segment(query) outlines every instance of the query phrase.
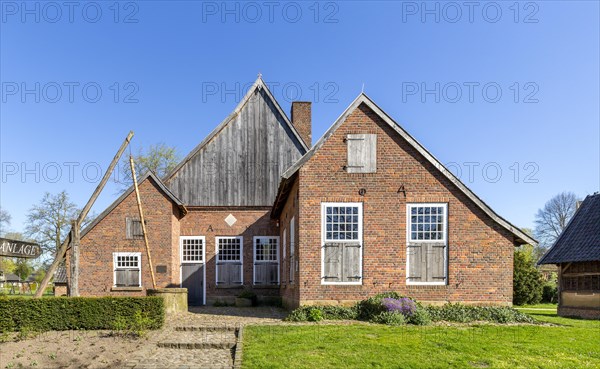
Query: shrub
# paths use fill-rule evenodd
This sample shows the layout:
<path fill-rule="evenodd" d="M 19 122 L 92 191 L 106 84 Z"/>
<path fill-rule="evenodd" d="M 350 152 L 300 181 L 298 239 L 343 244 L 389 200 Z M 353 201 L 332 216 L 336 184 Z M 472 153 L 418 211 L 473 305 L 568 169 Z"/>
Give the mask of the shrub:
<path fill-rule="evenodd" d="M 388 292 L 386 293 L 382 293 L 366 299 L 359 302 L 356 306 L 358 317 L 359 320 L 363 320 L 367 321 L 371 320 L 375 316 L 377 315 L 388 310 L 383 306 L 382 301 L 384 298 L 399 299 L 402 297 L 398 293 L 394 292 Z"/>
<path fill-rule="evenodd" d="M 542 302 L 551 303 L 557 303 L 558 294 L 557 287 L 556 283 L 548 282 L 550 283 L 546 283 L 543 287 L 542 294 Z"/>
<path fill-rule="evenodd" d="M 257 305 L 257 301 L 258 302 L 256 293 L 254 291 L 247 289 L 244 290 L 236 297 L 241 298 L 249 299 L 252 301 L 252 305 L 255 306 Z"/>
<path fill-rule="evenodd" d="M 129 336 L 138 338 L 146 335 L 148 329 L 152 328 L 152 320 L 148 316 L 148 314 L 144 314 L 140 311 L 136 311 L 132 317 L 117 316 L 113 324 L 113 334 L 116 335 Z"/>
<path fill-rule="evenodd" d="M 394 326 L 402 325 L 405 324 L 406 318 L 402 313 L 395 311 L 384 311 L 372 317 L 370 320 L 372 323 L 383 324 Z"/>
<path fill-rule="evenodd" d="M 115 321 L 120 318 L 129 321 L 131 325 L 135 325 L 136 313 L 139 313 L 144 320 L 144 326 L 148 329 L 159 329 L 164 323 L 164 305 L 162 297 L 103 297 L 97 298 L 79 297 L 75 298 L 61 297 L 52 297 L 37 299 L 15 297 L 15 298 L 0 297 L 0 311 L 9 313 L 0 314 L 0 331 L 19 331 L 23 329 L 33 331 L 64 330 L 83 330 L 114 329 Z"/>
<path fill-rule="evenodd" d="M 540 302 L 542 298 L 542 294 L 543 284 L 540 272 L 538 270 L 535 265 L 535 259 L 533 256 L 531 248 L 523 248 L 514 252 L 513 287 L 513 302 L 515 305 L 536 304 Z"/>
<path fill-rule="evenodd" d="M 402 314 L 406 317 L 412 316 L 415 312 L 417 310 L 417 306 L 414 300 L 406 297 L 402 297 L 398 299 L 390 298 L 382 298 L 381 303 L 386 310 L 390 312 L 397 312 Z"/>
<path fill-rule="evenodd" d="M 324 320 L 355 320 L 357 317 L 357 312 L 355 307 L 331 306 L 302 306 L 292 311 L 285 319 L 287 321 L 297 321 L 295 322 L 309 321 L 311 310 L 317 309 L 320 311 Z"/>
<path fill-rule="evenodd" d="M 407 318 L 407 322 L 410 324 L 417 325 L 429 325 L 431 322 L 431 318 L 427 310 L 426 310 L 422 307 L 418 306 L 414 313 Z"/>
<path fill-rule="evenodd" d="M 324 319 L 323 316 L 323 312 L 318 308 L 313 308 L 309 310 L 308 316 L 308 320 L 312 322 L 318 322 Z"/>
<path fill-rule="evenodd" d="M 532 323 L 535 321 L 530 317 L 510 307 L 488 306 L 469 306 L 458 303 L 448 303 L 442 306 L 427 306 L 425 308 L 432 321 L 462 322 L 461 323 L 476 321 L 486 321 L 498 323 L 508 323 L 513 322 Z"/>

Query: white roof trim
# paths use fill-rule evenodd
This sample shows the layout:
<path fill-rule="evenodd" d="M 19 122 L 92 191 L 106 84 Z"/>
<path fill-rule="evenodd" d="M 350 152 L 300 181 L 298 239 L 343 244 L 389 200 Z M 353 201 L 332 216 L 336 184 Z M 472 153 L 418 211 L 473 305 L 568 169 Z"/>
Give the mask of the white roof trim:
<path fill-rule="evenodd" d="M 456 186 L 485 213 L 491 218 L 525 243 L 536 245 L 537 241 L 497 214 L 451 172 L 436 158 L 430 153 L 415 139 L 382 110 L 365 94 L 361 93 L 340 116 L 309 151 L 292 166 L 282 175 L 283 179 L 288 179 L 305 164 L 357 107 L 364 103 L 377 114 L 391 127 L 423 156 L 448 179 Z"/>
<path fill-rule="evenodd" d="M 232 121 L 238 116 L 243 108 L 248 102 L 257 89 L 264 90 L 267 95 L 272 101 L 278 112 L 283 118 L 285 122 L 304 149 L 306 153 L 309 148 L 300 135 L 266 85 L 261 76 L 260 75 L 240 102 L 230 114 L 199 144 L 169 173 L 162 179 L 167 182 L 176 175 L 179 170 L 189 161 L 220 132 Z"/>

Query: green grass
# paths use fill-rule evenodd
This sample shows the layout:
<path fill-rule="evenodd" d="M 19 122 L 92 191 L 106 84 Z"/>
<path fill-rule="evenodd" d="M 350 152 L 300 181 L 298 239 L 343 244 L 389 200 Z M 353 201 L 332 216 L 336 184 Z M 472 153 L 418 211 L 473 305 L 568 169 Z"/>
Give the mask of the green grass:
<path fill-rule="evenodd" d="M 600 321 L 589 321 L 557 317 L 555 313 L 548 311 L 532 310 L 530 314 L 539 321 L 558 325 L 459 325 L 445 326 L 439 325 L 423 327 L 413 326 L 392 327 L 366 324 L 338 325 L 250 326 L 244 330 L 243 368 L 446 368 L 450 367 L 465 368 L 600 368 Z"/>
<path fill-rule="evenodd" d="M 551 309 L 556 310 L 557 308 L 557 304 L 549 303 L 542 303 L 538 304 L 527 305 L 517 306 L 513 306 L 516 308 L 521 310 L 522 309 L 534 308 L 535 309 Z"/>

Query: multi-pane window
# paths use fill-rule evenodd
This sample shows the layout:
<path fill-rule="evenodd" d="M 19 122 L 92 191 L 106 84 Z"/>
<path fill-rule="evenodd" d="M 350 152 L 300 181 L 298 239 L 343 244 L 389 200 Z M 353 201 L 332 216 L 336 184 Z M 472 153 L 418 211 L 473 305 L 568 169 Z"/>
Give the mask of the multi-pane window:
<path fill-rule="evenodd" d="M 218 261 L 241 261 L 241 238 L 233 237 L 229 238 L 221 237 L 218 240 Z"/>
<path fill-rule="evenodd" d="M 289 257 L 290 261 L 289 266 L 289 278 L 290 284 L 293 284 L 295 280 L 295 274 L 297 266 L 296 267 L 295 248 L 295 217 L 292 217 L 289 224 L 290 235 L 290 239 L 289 248 L 290 248 Z"/>
<path fill-rule="evenodd" d="M 326 231 L 325 238 L 327 240 L 359 240 L 359 206 L 348 206 L 344 204 L 325 206 L 325 227 Z"/>
<path fill-rule="evenodd" d="M 190 263 L 197 262 L 203 262 L 204 237 L 195 237 L 181 236 L 181 259 L 183 263 L 190 262 Z"/>
<path fill-rule="evenodd" d="M 415 203 L 407 205 L 407 284 L 447 284 L 447 279 L 447 203 Z"/>
<path fill-rule="evenodd" d="M 231 285 L 239 285 L 243 284 L 243 240 L 241 236 L 237 237 L 216 237 L 217 252 L 216 265 L 216 281 L 217 285 L 222 285 L 226 286 Z"/>
<path fill-rule="evenodd" d="M 410 205 L 410 241 L 417 241 L 438 240 L 442 241 L 445 239 L 446 219 L 446 207 L 442 204 L 434 204 L 430 205 Z"/>
<path fill-rule="evenodd" d="M 119 287 L 141 287 L 141 253 L 137 252 L 131 253 L 118 252 L 120 253 L 113 253 L 114 279 L 114 286 Z"/>
<path fill-rule="evenodd" d="M 273 285 L 279 283 L 279 254 L 278 256 L 279 241 L 279 237 L 254 237 L 254 284 L 259 285 Z"/>
<path fill-rule="evenodd" d="M 362 203 L 322 203 L 322 284 L 362 284 Z"/>

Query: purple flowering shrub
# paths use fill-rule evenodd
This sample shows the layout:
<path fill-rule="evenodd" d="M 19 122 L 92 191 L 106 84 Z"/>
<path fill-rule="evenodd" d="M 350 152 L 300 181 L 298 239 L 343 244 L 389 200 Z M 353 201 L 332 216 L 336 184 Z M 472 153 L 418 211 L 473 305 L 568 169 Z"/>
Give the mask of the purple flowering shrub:
<path fill-rule="evenodd" d="M 397 299 L 395 298 L 382 298 L 381 303 L 385 309 L 389 312 L 396 312 L 400 313 L 406 317 L 410 317 L 416 312 L 417 308 L 415 301 L 407 297 L 402 297 Z"/>

